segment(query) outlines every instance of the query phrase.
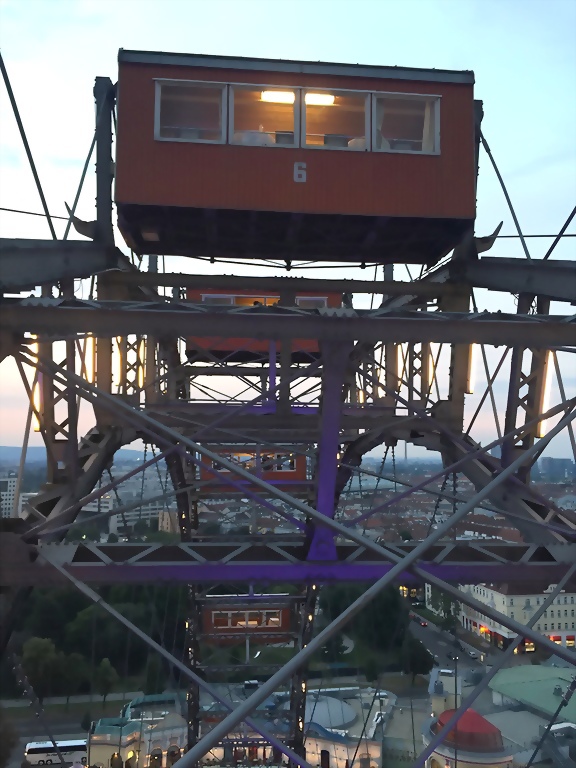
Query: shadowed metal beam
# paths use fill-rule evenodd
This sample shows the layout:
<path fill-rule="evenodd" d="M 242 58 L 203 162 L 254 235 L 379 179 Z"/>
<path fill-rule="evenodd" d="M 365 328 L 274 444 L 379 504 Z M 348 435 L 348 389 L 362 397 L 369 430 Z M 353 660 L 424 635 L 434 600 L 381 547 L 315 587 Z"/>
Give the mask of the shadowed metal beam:
<path fill-rule="evenodd" d="M 359 545 L 338 543 L 336 560 L 315 562 L 306 559 L 306 541 L 303 535 L 240 537 L 234 544 L 209 539 L 176 545 L 118 544 L 43 544 L 37 547 L 24 544 L 15 534 L 3 533 L 0 537 L 0 546 L 4 554 L 0 569 L 0 587 L 62 583 L 58 573 L 34 559 L 37 553 L 45 553 L 85 583 L 106 585 L 120 583 L 166 583 L 255 582 L 323 584 L 345 581 L 370 582 L 382 577 L 392 569 L 388 553 L 402 556 L 411 553 L 418 544 L 380 545 L 383 553 L 368 551 Z M 555 583 L 569 563 L 576 561 L 576 544 L 542 546 L 479 541 L 462 543 L 443 543 L 429 549 L 419 560 L 420 570 L 426 574 L 459 584 L 472 584 L 513 579 L 519 582 L 532 582 L 540 579 Z M 405 571 L 400 577 L 403 583 L 422 583 L 424 577 Z"/>
<path fill-rule="evenodd" d="M 1 238 L 0 243 L 0 291 L 15 292 L 30 290 L 39 285 L 55 283 L 65 279 L 86 278 L 103 271 L 124 268 L 126 261 L 124 255 L 116 248 L 91 242 L 75 241 L 53 241 L 26 239 L 13 239 Z"/>
<path fill-rule="evenodd" d="M 249 277 L 230 275 L 197 275 L 182 273 L 160 273 L 153 278 L 146 273 L 140 272 L 136 274 L 117 273 L 110 278 L 119 284 L 154 285 L 173 287 L 221 290 L 250 290 L 257 293 L 262 292 L 278 293 L 283 292 L 313 292 L 318 294 L 343 292 L 372 294 L 385 292 L 389 295 L 403 296 L 408 293 L 429 298 L 435 298 L 440 295 L 452 294 L 458 291 L 458 286 L 446 282 L 436 283 L 425 281 L 404 282 L 400 281 L 368 281 L 351 279 L 313 279 L 301 277 Z"/>
<path fill-rule="evenodd" d="M 463 275 L 475 287 L 515 294 L 523 293 L 536 295 L 558 301 L 576 302 L 576 270 L 572 261 L 557 260 L 553 261 L 510 259 L 487 257 L 466 265 Z"/>
<path fill-rule="evenodd" d="M 179 670 L 183 675 L 197 684 L 205 690 L 228 711 L 232 709 L 231 703 L 219 695 L 218 691 L 150 637 L 105 601 L 94 591 L 66 571 L 55 561 L 50 564 L 55 568 L 70 582 L 86 596 L 132 632 L 146 644 L 155 650 L 168 661 L 171 666 Z M 313 768 L 305 760 L 294 752 L 274 735 L 265 730 L 260 724 L 246 718 L 245 722 L 271 744 L 291 759 L 294 763 L 302 768 Z"/>
<path fill-rule="evenodd" d="M 92 333 L 100 338 L 133 334 L 150 334 L 154 336 L 175 336 L 189 335 L 217 337 L 240 336 L 255 339 L 305 339 L 376 342 L 453 343 L 480 343 L 511 346 L 523 345 L 529 339 L 531 348 L 548 348 L 559 345 L 573 345 L 576 331 L 575 317 L 556 316 L 508 315 L 501 313 L 485 313 L 478 315 L 463 313 L 424 313 L 413 311 L 328 310 L 322 311 L 288 310 L 276 307 L 251 307 L 249 311 L 241 311 L 236 307 L 231 308 L 150 302 L 146 305 L 138 302 L 90 302 L 41 299 L 7 300 L 0 306 L 0 326 L 6 330 L 58 337 L 69 337 L 71 333 Z"/>

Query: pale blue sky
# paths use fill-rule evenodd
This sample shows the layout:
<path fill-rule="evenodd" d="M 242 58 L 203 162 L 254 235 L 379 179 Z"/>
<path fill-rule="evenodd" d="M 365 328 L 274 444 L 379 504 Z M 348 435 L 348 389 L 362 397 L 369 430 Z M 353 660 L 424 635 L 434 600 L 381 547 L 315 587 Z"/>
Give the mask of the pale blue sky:
<path fill-rule="evenodd" d="M 140 49 L 452 69 L 471 69 L 476 74 L 476 97 L 484 100 L 484 131 L 504 177 L 525 233 L 556 233 L 576 203 L 576 0 L 183 0 L 0 0 L 0 44 L 52 213 L 64 214 L 64 200 L 71 203 L 91 137 L 94 118 L 92 88 L 95 75 L 117 76 L 117 48 Z M 0 86 L 2 125 L 0 136 L 0 206 L 41 210 L 4 92 Z M 481 155 L 477 231 L 484 235 L 504 219 L 503 233 L 513 234 L 513 225 L 487 156 Z M 9 363 L 0 368 L 5 416 L 0 432 L 0 443 L 18 443 L 24 404 L 22 392 Z M 49 237 L 48 229 L 42 220 L 0 212 L 2 236 Z M 93 213 L 93 178 L 89 178 L 78 212 L 89 219 Z M 490 255 L 522 256 L 519 242 L 501 240 Z M 563 240 L 554 257 L 575 259 L 576 238 Z M 535 258 L 543 255 L 550 241 L 528 241 Z M 576 390 L 576 377 L 568 359 L 565 364 L 568 390 Z M 513 309 L 512 301 L 502 301 L 501 309 Z M 494 309 L 493 300 L 478 298 Z"/>

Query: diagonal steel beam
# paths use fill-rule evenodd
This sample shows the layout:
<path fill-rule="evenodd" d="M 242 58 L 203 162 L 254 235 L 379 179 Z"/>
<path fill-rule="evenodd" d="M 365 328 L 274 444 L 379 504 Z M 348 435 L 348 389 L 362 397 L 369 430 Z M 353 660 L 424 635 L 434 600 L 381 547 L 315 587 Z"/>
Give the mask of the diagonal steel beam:
<path fill-rule="evenodd" d="M 523 639 L 523 635 L 519 634 L 503 653 L 499 657 L 490 670 L 482 680 L 464 700 L 442 728 L 434 737 L 419 756 L 411 768 L 422 768 L 435 750 L 444 740 L 463 715 L 471 706 L 483 690 L 485 690 L 490 682 L 512 656 Z M 571 566 L 553 590 L 546 598 L 544 602 L 527 622 L 526 627 L 530 629 L 535 625 L 562 590 L 564 586 L 570 579 L 576 570 L 576 564 Z"/>
<path fill-rule="evenodd" d="M 106 484 L 83 497 L 73 504 L 58 513 L 58 516 L 68 516 L 73 513 L 78 511 L 87 504 L 99 498 L 109 491 L 115 489 L 119 484 L 141 472 L 153 465 L 168 455 L 173 448 L 164 451 L 132 470 Z M 57 518 L 53 518 L 52 520 L 44 522 L 32 528 L 26 533 L 26 537 L 32 537 L 38 535 L 57 522 Z M 64 526 L 58 530 L 66 529 L 69 526 Z"/>
<path fill-rule="evenodd" d="M 347 525 L 354 525 L 375 514 L 388 508 L 398 501 L 403 499 L 415 492 L 423 489 L 433 481 L 453 472 L 473 459 L 486 455 L 491 448 L 500 445 L 501 439 L 499 438 L 484 446 L 474 449 L 470 445 L 462 444 L 463 448 L 467 451 L 465 455 L 441 470 L 417 484 L 411 486 L 401 493 L 373 508 L 367 513 L 363 513 L 347 523 Z M 539 415 L 526 424 L 514 429 L 502 437 L 512 436 L 524 430 L 526 427 L 558 414 L 576 404 L 576 398 L 572 398 L 551 408 L 546 414 Z M 440 425 L 435 422 L 434 426 L 440 430 Z M 538 521 L 529 521 L 525 521 L 537 525 Z M 501 514 L 505 515 L 507 511 L 503 510 Z"/>
<path fill-rule="evenodd" d="M 188 678 L 206 690 L 211 696 L 228 710 L 232 709 L 231 704 L 221 697 L 213 687 L 176 658 L 159 644 L 100 597 L 100 595 L 67 571 L 57 562 L 44 553 L 43 558 L 63 575 L 82 593 L 116 619 L 145 643 L 156 651 L 172 665 Z M 302 768 L 312 768 L 309 764 L 294 752 L 275 736 L 250 719 L 245 719 L 246 723 L 270 743 Z"/>
<path fill-rule="evenodd" d="M 377 544 L 306 505 L 277 489 L 273 489 L 276 494 L 285 496 L 293 506 L 302 506 L 305 512 L 322 524 L 342 534 L 347 538 L 379 553 L 396 563 L 387 574 L 374 585 L 332 624 L 321 633 L 310 644 L 291 660 L 285 669 L 296 663 L 296 669 L 305 662 L 309 655 L 319 648 L 387 584 L 407 568 L 413 565 L 424 551 L 449 532 L 454 524 L 464 517 L 498 486 L 534 455 L 538 455 L 550 441 L 576 418 L 576 410 L 572 410 L 544 437 L 505 468 L 443 524 L 436 529 L 426 540 L 417 545 L 411 553 L 401 558 Z M 114 398 L 106 393 L 101 393 L 102 400 L 113 401 L 109 406 L 116 407 L 128 417 L 132 414 L 133 420 L 149 424 L 158 431 L 174 439 L 178 434 L 123 402 L 114 403 Z M 91 390 L 99 390 L 70 371 L 66 371 L 51 363 L 47 365 L 37 362 L 40 367 L 45 366 L 50 371 L 56 373 L 60 372 L 66 377 L 79 383 L 89 397 Z M 534 632 L 534 637 L 541 646 L 546 646 L 550 651 L 561 655 L 555 644 Z M 521 625 L 505 617 L 498 617 L 500 623 L 516 631 Z M 238 474 L 246 473 L 251 478 L 266 486 L 265 482 L 251 475 L 231 462 L 227 462 L 232 470 Z M 420 571 L 422 578 L 438 584 L 449 592 L 452 588 L 440 581 L 434 582 L 430 575 Z M 227 461 L 198 445 L 202 452 L 222 462 Z M 475 607 L 473 599 L 462 595 L 456 590 L 460 600 Z M 197 450 L 196 444 L 180 435 L 181 442 Z"/>
<path fill-rule="evenodd" d="M 391 311 L 373 310 L 301 310 L 296 313 L 275 307 L 261 307 L 259 312 L 238 311 L 234 308 L 209 307 L 162 302 L 117 302 L 105 301 L 89 302 L 78 300 L 66 304 L 64 300 L 44 299 L 5 299 L 0 307 L 0 326 L 7 330 L 57 338 L 70 336 L 71 327 L 78 333 L 93 333 L 99 338 L 110 338 L 117 335 L 148 334 L 156 337 L 190 335 L 213 337 L 238 336 L 263 340 L 300 338 L 324 341 L 406 342 L 421 343 L 480 343 L 511 346 L 522 345 L 529 334 L 531 347 L 547 349 L 555 345 L 573 345 L 575 322 L 573 316 L 555 315 L 535 317 L 531 315 L 510 315 L 502 313 L 424 313 L 412 310 Z"/>
<path fill-rule="evenodd" d="M 496 487 L 517 470 L 538 446 L 534 446 L 507 467 L 480 491 L 470 502 L 455 513 L 451 518 L 436 529 L 426 540 L 422 542 L 408 555 L 402 558 L 396 558 L 388 551 L 386 556 L 399 561 L 388 573 L 369 588 L 336 619 L 316 636 L 313 640 L 267 681 L 253 694 L 207 734 L 182 759 L 181 768 L 188 768 L 213 747 L 271 695 L 282 683 L 299 669 L 314 653 L 322 648 L 328 640 L 336 634 L 397 576 L 405 569 L 415 564 L 422 553 L 449 532 L 453 524 L 465 516 Z M 576 416 L 576 410 L 568 415 L 540 441 L 546 444 Z M 539 644 L 560 655 L 557 645 L 537 634 Z M 324 518 L 324 524 L 336 529 L 337 524 L 329 518 Z M 366 547 L 373 548 L 366 538 L 357 536 Z M 571 660 L 570 652 L 566 649 L 565 655 Z M 318 514 L 314 509 L 314 517 L 324 517 Z M 501 624 L 511 624 L 502 618 Z M 460 595 L 462 602 L 468 602 L 468 595 L 464 601 Z M 530 637 L 532 632 L 523 632 Z M 387 552 L 376 544 L 379 550 Z"/>
<path fill-rule="evenodd" d="M 46 368 L 52 375 L 60 374 L 69 380 L 75 382 L 80 389 L 84 391 L 89 400 L 94 401 L 94 395 L 98 394 L 98 403 L 102 405 L 107 402 L 109 408 L 116 411 L 137 426 L 145 422 L 151 429 L 156 438 L 162 433 L 171 443 L 178 442 L 195 452 L 226 467 L 233 473 L 247 480 L 288 504 L 290 506 L 328 525 L 325 516 L 321 515 L 311 506 L 297 499 L 245 470 L 236 464 L 185 437 L 181 433 L 166 426 L 111 395 L 100 390 L 73 372 L 63 369 L 49 361 L 43 361 L 39 359 L 37 365 Z M 345 526 L 341 526 L 340 532 L 347 538 L 362 543 L 369 541 L 362 538 L 358 539 L 354 538 L 353 531 Z M 477 497 L 473 497 L 474 504 L 472 508 L 478 503 Z M 526 453 L 524 457 L 530 455 Z"/>

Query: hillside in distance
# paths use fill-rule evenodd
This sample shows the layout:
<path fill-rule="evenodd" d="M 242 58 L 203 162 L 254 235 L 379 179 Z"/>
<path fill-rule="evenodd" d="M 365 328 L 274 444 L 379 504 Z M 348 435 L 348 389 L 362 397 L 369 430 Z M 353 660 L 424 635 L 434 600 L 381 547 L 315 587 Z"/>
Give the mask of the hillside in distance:
<path fill-rule="evenodd" d="M 20 462 L 21 447 L 17 446 L 6 446 L 0 445 L 0 464 L 7 465 L 16 465 Z M 46 449 L 42 446 L 29 446 L 27 452 L 26 463 L 46 463 Z M 117 459 L 130 461 L 131 460 L 136 461 L 142 459 L 143 453 L 140 451 L 128 449 L 120 449 L 116 454 Z"/>

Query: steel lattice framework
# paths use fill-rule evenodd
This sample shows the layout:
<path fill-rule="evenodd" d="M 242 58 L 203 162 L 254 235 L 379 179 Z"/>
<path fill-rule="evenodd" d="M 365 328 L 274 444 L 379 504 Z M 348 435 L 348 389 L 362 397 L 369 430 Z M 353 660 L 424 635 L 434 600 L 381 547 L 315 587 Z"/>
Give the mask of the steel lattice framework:
<path fill-rule="evenodd" d="M 576 400 L 563 386 L 558 359 L 575 348 L 576 321 L 572 313 L 550 314 L 550 302 L 576 303 L 576 276 L 572 263 L 478 257 L 495 242 L 467 237 L 449 260 L 413 281 L 394 280 L 390 268 L 376 281 L 182 274 L 142 270 L 114 246 L 112 219 L 112 116 L 115 92 L 109 80 L 98 77 L 94 91 L 98 118 L 95 132 L 97 195 L 96 218 L 89 228 L 92 242 L 0 240 L 0 356 L 14 356 L 48 451 L 48 486 L 30 503 L 14 530 L 2 533 L 1 585 L 11 599 L 14 614 L 29 587 L 70 582 L 111 611 L 87 584 L 168 582 L 189 584 L 188 659 L 183 671 L 190 678 L 188 751 L 181 766 L 195 765 L 209 749 L 245 721 L 298 765 L 307 766 L 303 750 L 307 660 L 392 581 L 433 584 L 513 630 L 570 660 L 570 652 L 458 590 L 458 585 L 510 579 L 565 584 L 576 561 L 576 514 L 551 505 L 530 483 L 530 469 L 552 439 L 565 429 L 573 447 Z M 201 674 L 199 593 L 206 584 L 219 583 L 295 583 L 303 586 L 298 654 L 206 735 L 200 734 L 199 689 L 213 690 Z M 97 486 L 118 449 L 138 438 L 161 449 L 142 469 L 165 459 L 173 486 L 161 498 L 175 497 L 182 541 L 179 546 L 61 544 L 82 506 L 120 484 L 124 477 Z M 337 504 L 351 479 L 366 475 L 361 459 L 375 448 L 406 442 L 439 453 L 443 466 L 437 477 L 392 493 L 386 501 L 352 520 L 342 517 Z M 453 514 L 420 542 L 388 545 L 361 533 L 364 519 L 381 515 L 420 490 L 454 502 Z M 244 498 L 291 529 L 288 535 L 247 536 L 241 540 L 201 537 L 199 501 L 218 495 Z M 225 454 L 233 450 L 282 451 L 307 457 L 308 480 L 294 486 L 270 482 Z M 244 363 L 182 356 L 183 337 L 238 337 L 268 341 L 274 353 Z M 524 543 L 450 541 L 456 525 L 478 506 L 493 510 L 521 532 Z M 374 582 L 334 623 L 315 636 L 313 619 L 319 585 L 343 581 Z M 186 287 L 272 291 L 281 297 L 276 307 L 220 307 L 195 305 L 183 299 Z M 256 707 L 281 684 L 290 684 L 292 723 L 287 744 L 249 720 Z M 306 310 L 294 305 L 296 290 L 380 295 L 379 307 Z M 465 410 L 474 344 L 480 347 L 488 384 L 471 422 Z M 518 295 L 517 314 L 476 311 L 474 289 Z M 494 441 L 475 440 L 470 431 L 482 405 L 491 405 L 496 424 Z M 473 483 L 473 496 L 435 489 L 432 482 L 459 473 Z M 319 340 L 320 356 L 303 363 L 291 360 L 290 347 L 303 338 Z M 510 358 L 506 406 L 496 403 L 494 382 L 507 354 Z M 96 425 L 84 437 L 78 434 L 79 399 L 93 405 Z M 73 279 L 93 278 L 97 292 L 85 301 L 74 298 Z M 546 378 L 556 370 L 560 400 L 552 406 L 545 404 Z M 501 360 L 492 372 L 487 347 L 500 347 Z M 149 638 L 143 639 L 177 666 L 183 665 Z M 25 298 L 14 295 L 40 286 L 42 295 Z M 70 222 L 85 232 L 72 211 Z M 116 613 L 128 629 L 142 633 Z M 501 447 L 501 459 L 489 452 Z"/>

